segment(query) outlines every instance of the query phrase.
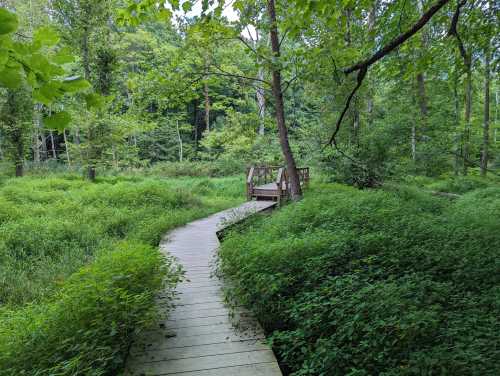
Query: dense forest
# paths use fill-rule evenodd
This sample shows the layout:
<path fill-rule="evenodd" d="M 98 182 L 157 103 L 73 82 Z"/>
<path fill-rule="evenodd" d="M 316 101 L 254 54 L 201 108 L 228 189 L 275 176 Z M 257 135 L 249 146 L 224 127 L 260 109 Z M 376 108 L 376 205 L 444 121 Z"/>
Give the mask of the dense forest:
<path fill-rule="evenodd" d="M 121 375 L 133 337 L 156 323 L 155 297 L 162 288 L 172 292 L 183 277 L 182 266 L 156 248 L 163 235 L 172 229 L 243 202 L 247 169 L 251 166 L 285 166 L 289 203 L 268 217 L 252 218 L 224 237 L 216 273 L 232 281 L 225 298 L 248 308 L 264 328 L 284 375 L 498 375 L 500 371 L 500 187 L 500 2 L 489 0 L 0 0 L 0 375 Z M 311 187 L 304 189 L 298 168 L 311 167 Z"/>

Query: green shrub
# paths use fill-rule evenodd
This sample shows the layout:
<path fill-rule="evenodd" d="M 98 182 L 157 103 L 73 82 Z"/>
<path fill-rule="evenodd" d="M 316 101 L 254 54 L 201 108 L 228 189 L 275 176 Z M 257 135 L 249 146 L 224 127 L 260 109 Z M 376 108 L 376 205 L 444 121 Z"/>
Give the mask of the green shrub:
<path fill-rule="evenodd" d="M 51 299 L 41 304 L 29 305 L 21 309 L 0 311 L 0 375 L 102 375 L 121 366 L 133 333 L 145 327 L 153 321 L 155 314 L 153 300 L 156 293 L 166 280 L 167 288 L 173 289 L 180 278 L 180 271 L 174 268 L 172 260 L 163 258 L 158 250 L 142 245 L 124 243 L 110 251 L 104 252 L 89 266 L 83 268 L 71 276 Z"/>
<path fill-rule="evenodd" d="M 497 375 L 500 371 L 500 350 L 498 343 L 500 326 L 500 188 L 491 188 L 474 191 L 453 202 L 432 196 L 412 188 L 389 187 L 384 190 L 363 191 L 335 185 L 315 187 L 300 203 L 287 206 L 271 217 L 257 220 L 226 237 L 220 253 L 220 270 L 233 281 L 229 296 L 252 309 L 267 330 L 272 333 L 271 340 L 284 365 L 295 375 L 406 375 L 439 374 L 462 375 Z"/>

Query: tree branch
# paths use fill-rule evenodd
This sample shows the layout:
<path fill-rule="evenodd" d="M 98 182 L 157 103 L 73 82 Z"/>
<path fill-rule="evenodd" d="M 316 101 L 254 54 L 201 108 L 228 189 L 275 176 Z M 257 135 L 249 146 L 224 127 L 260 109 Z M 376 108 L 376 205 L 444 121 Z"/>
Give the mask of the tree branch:
<path fill-rule="evenodd" d="M 457 6 L 455 11 L 448 31 L 448 35 L 456 38 L 459 50 L 460 53 L 466 65 L 470 65 L 470 58 L 466 51 L 464 44 L 458 32 L 458 21 L 460 16 L 461 8 L 466 4 L 467 0 L 462 0 L 457 2 Z"/>
<path fill-rule="evenodd" d="M 336 146 L 336 137 L 340 129 L 343 120 L 350 106 L 352 100 L 357 91 L 360 87 L 365 77 L 370 66 L 391 52 L 405 42 L 423 28 L 438 11 L 451 0 L 438 0 L 433 6 L 429 8 L 411 28 L 394 39 L 377 51 L 370 57 L 364 60 L 344 69 L 343 71 L 346 75 L 358 71 L 357 80 L 357 84 L 350 94 L 347 100 L 343 110 L 336 124 L 336 127 L 329 141 L 328 145 L 332 145 Z"/>
<path fill-rule="evenodd" d="M 448 0 L 438 0 L 438 2 L 434 5 L 425 13 L 422 16 L 411 28 L 397 37 L 373 54 L 372 56 L 365 60 L 357 63 L 343 70 L 345 74 L 349 74 L 355 71 L 359 71 L 364 68 L 367 68 L 391 52 L 418 32 L 421 28 L 427 24 L 434 15 L 437 12 L 450 1 Z"/>
<path fill-rule="evenodd" d="M 351 92 L 346 102 L 343 110 L 338 120 L 337 119 L 336 127 L 332 135 L 328 144 L 332 146 L 332 144 L 336 146 L 336 137 L 340 129 L 341 124 L 350 106 L 352 100 L 357 91 L 360 87 L 366 75 L 368 67 L 364 67 L 358 72 L 357 79 L 357 84 Z"/>
<path fill-rule="evenodd" d="M 220 67 L 214 64 L 211 65 L 221 72 L 214 72 L 208 71 L 207 73 L 210 75 L 217 75 L 229 77 L 238 78 L 247 80 L 252 81 L 256 81 L 261 82 L 271 87 L 271 83 L 265 80 L 260 79 L 256 77 L 250 77 L 225 71 Z"/>

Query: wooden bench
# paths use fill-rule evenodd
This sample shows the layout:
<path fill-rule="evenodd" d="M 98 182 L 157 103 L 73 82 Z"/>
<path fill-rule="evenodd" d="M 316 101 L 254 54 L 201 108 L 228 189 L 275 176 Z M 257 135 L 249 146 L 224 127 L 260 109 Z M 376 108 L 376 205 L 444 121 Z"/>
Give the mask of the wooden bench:
<path fill-rule="evenodd" d="M 252 166 L 247 169 L 247 179 L 246 183 L 247 189 L 247 198 L 249 201 L 254 199 L 259 200 L 272 200 L 281 203 L 281 201 L 290 197 L 290 181 L 286 167 L 280 166 Z M 309 167 L 297 168 L 301 186 L 307 186 L 310 177 L 309 172 Z"/>

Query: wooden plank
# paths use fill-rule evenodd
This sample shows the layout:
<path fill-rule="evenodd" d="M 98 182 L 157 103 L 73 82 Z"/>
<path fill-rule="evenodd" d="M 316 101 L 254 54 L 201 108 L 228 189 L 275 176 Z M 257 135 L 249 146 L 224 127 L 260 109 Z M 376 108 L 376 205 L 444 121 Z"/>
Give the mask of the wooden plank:
<path fill-rule="evenodd" d="M 173 348 L 166 350 L 153 350 L 144 352 L 142 355 L 137 355 L 134 360 L 137 363 L 144 363 L 160 361 L 177 360 L 181 359 L 194 358 L 205 356 L 210 356 L 262 350 L 269 350 L 268 345 L 259 341 L 250 340 L 245 341 L 227 342 L 195 346 Z"/>
<path fill-rule="evenodd" d="M 264 335 L 261 333 L 248 332 L 244 333 L 235 333 L 233 329 L 224 332 L 212 334 L 178 337 L 171 337 L 159 336 L 156 334 L 150 336 L 147 341 L 143 340 L 137 341 L 132 347 L 131 352 L 132 356 L 131 359 L 134 359 L 133 355 L 137 354 L 141 354 L 147 351 L 156 350 L 162 350 L 166 351 L 172 348 L 198 346 L 212 344 L 229 342 L 250 341 L 260 342 L 264 339 Z"/>
<path fill-rule="evenodd" d="M 182 376 L 281 376 L 282 374 L 278 366 L 274 361 L 270 363 L 265 363 L 242 366 L 229 367 L 207 370 L 188 372 L 182 373 Z"/>
<path fill-rule="evenodd" d="M 145 363 L 136 364 L 134 368 L 135 374 L 160 375 L 170 375 L 188 372 L 218 369 L 229 367 L 249 365 L 263 363 L 270 363 L 275 361 L 273 353 L 269 350 L 258 350 L 254 351 L 216 355 L 193 358 Z"/>

